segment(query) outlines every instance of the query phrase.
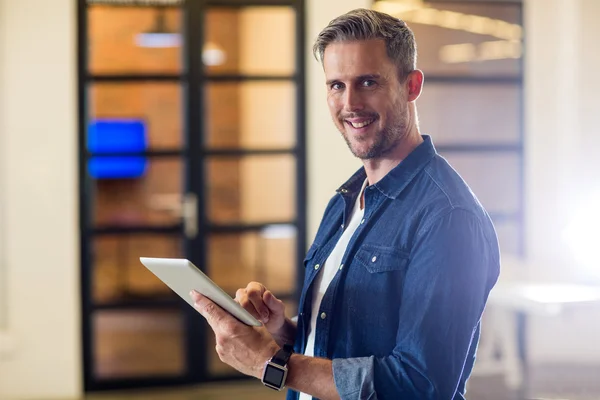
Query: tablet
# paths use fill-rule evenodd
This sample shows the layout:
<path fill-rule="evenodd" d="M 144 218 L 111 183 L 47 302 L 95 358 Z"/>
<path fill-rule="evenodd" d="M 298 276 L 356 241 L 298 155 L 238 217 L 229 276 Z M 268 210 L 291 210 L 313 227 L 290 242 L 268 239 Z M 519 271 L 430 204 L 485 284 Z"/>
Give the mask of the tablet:
<path fill-rule="evenodd" d="M 189 293 L 193 289 L 210 299 L 245 324 L 253 326 L 261 326 L 261 323 L 242 307 L 191 262 L 187 259 L 167 258 L 159 258 L 139 257 L 142 264 L 169 287 L 172 290 L 194 308 L 194 303 L 192 298 Z"/>

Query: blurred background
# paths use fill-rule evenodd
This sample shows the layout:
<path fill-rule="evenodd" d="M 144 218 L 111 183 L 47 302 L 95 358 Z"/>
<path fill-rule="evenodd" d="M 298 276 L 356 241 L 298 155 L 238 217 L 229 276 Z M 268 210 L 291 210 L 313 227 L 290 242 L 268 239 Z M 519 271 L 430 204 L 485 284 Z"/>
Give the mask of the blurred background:
<path fill-rule="evenodd" d="M 361 163 L 352 157 L 328 115 L 322 69 L 310 50 L 317 34 L 332 18 L 357 7 L 373 8 L 403 18 L 415 32 L 419 50 L 418 67 L 425 72 L 424 92 L 417 102 L 422 133 L 431 135 L 439 152 L 459 171 L 492 215 L 503 252 L 502 275 L 484 316 L 481 344 L 468 395 L 472 399 L 600 399 L 600 262 L 597 251 L 600 221 L 600 148 L 599 77 L 600 2 L 596 0 L 449 1 L 393 0 L 0 0 L 0 399 L 169 399 L 284 398 L 255 381 L 248 381 L 218 360 L 213 337 L 201 317 L 140 265 L 139 256 L 189 258 L 231 294 L 251 280 L 261 281 L 286 302 L 289 315 L 294 315 L 303 272 L 302 261 L 330 196 Z"/>

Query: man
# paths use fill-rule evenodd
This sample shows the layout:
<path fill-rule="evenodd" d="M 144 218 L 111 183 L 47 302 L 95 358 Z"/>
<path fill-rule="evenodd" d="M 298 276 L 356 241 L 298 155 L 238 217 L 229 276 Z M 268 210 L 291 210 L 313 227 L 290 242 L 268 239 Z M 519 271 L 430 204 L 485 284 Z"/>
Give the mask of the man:
<path fill-rule="evenodd" d="M 403 22 L 386 14 L 360 9 L 345 14 L 332 21 L 318 36 L 313 50 L 325 69 L 327 100 L 333 120 L 353 154 L 363 161 L 363 167 L 341 186 L 328 204 L 316 237 L 305 258 L 305 279 L 296 322 L 285 317 L 283 303 L 261 284 L 253 282 L 236 293 L 236 300 L 264 323 L 264 327 L 254 328 L 243 325 L 202 296 L 193 293 L 198 311 L 204 315 L 216 334 L 217 352 L 222 360 L 242 372 L 278 386 L 289 386 L 288 399 L 357 399 L 464 399 L 466 382 L 473 367 L 480 329 L 480 320 L 489 293 L 499 275 L 499 251 L 495 231 L 488 215 L 469 188 L 445 160 L 437 154 L 430 137 L 420 134 L 415 103 L 422 90 L 423 74 L 416 67 L 416 47 L 413 34 Z M 273 360 L 288 369 L 286 378 L 266 361 Z M 294 354 L 287 354 L 290 342 L 294 344 Z"/>

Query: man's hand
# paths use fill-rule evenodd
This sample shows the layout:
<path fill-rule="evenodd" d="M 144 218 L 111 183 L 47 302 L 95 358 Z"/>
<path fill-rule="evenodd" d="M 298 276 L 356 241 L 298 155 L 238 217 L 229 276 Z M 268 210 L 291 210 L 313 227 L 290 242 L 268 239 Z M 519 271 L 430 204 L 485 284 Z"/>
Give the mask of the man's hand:
<path fill-rule="evenodd" d="M 271 335 L 264 327 L 254 327 L 245 325 L 206 297 L 192 290 L 190 294 L 195 302 L 195 308 L 204 316 L 216 335 L 216 350 L 221 360 L 242 373 L 261 379 L 264 371 L 265 364 L 280 348 Z M 308 357 L 297 354 L 293 354 L 288 363 L 289 371 L 286 386 L 292 389 L 310 394 L 324 400 L 333 399 L 338 400 L 339 396 L 335 387 L 331 360 Z M 277 326 L 276 321 L 280 318 L 285 322 L 279 327 L 285 331 L 290 322 L 283 315 L 283 303 L 279 309 L 277 305 L 273 306 L 272 300 L 279 302 L 274 296 L 270 301 L 266 290 L 261 294 L 266 300 L 269 310 L 276 312 L 270 314 L 268 322 Z M 246 305 L 253 304 L 249 299 Z M 247 294 L 239 291 L 238 294 Z"/>
<path fill-rule="evenodd" d="M 250 282 L 245 289 L 237 289 L 235 300 L 245 309 L 256 318 L 262 322 L 269 332 L 274 336 L 279 336 L 286 320 L 285 313 L 285 306 L 283 302 L 277 298 L 261 284 L 257 282 Z"/>
<path fill-rule="evenodd" d="M 253 327 L 245 325 L 209 299 L 193 290 L 190 294 L 194 300 L 197 311 L 204 316 L 214 332 L 216 339 L 216 351 L 222 361 L 244 374 L 261 379 L 265 364 L 280 348 L 264 327 Z"/>

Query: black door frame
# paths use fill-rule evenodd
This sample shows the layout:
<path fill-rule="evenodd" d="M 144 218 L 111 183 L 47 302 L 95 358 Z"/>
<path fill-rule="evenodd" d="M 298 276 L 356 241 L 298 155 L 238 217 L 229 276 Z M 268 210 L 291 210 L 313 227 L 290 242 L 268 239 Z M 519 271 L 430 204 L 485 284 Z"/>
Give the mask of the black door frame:
<path fill-rule="evenodd" d="M 303 278 L 302 262 L 306 248 L 306 209 L 307 187 L 306 179 L 305 32 L 305 0 L 173 0 L 169 6 L 180 8 L 182 13 L 183 70 L 181 74 L 150 74 L 91 75 L 88 69 L 88 6 L 102 1 L 77 0 L 77 26 L 78 130 L 80 246 L 83 376 L 84 391 L 90 391 L 180 385 L 222 380 L 245 379 L 242 375 L 209 377 L 206 349 L 209 328 L 193 309 L 181 302 L 160 302 L 152 304 L 152 308 L 178 308 L 185 313 L 186 374 L 177 377 L 131 378 L 100 380 L 93 375 L 94 357 L 93 348 L 94 340 L 92 318 L 94 311 L 100 309 L 124 309 L 130 307 L 144 307 L 142 303 L 123 305 L 117 304 L 99 307 L 92 302 L 92 272 L 91 241 L 97 235 L 127 233 L 157 233 L 182 234 L 185 255 L 198 266 L 204 266 L 208 260 L 207 238 L 208 234 L 253 231 L 274 223 L 293 224 L 296 229 L 296 282 L 294 290 L 286 299 L 298 301 Z M 140 154 L 155 157 L 167 157 L 180 156 L 185 166 L 185 193 L 195 194 L 197 199 L 198 232 L 195 238 L 185 238 L 183 224 L 164 227 L 94 227 L 91 218 L 91 202 L 93 198 L 93 183 L 87 173 L 87 162 L 90 156 L 86 147 L 88 119 L 87 86 L 94 82 L 145 82 L 149 81 L 180 82 L 183 92 L 184 148 L 177 150 L 163 150 L 147 152 Z M 201 89 L 210 81 L 241 81 L 246 80 L 288 80 L 296 84 L 296 144 L 293 149 L 257 150 L 242 149 L 212 150 L 203 147 L 204 127 L 198 114 L 204 107 Z M 204 39 L 202 28 L 207 9 L 211 7 L 243 7 L 247 6 L 286 6 L 294 8 L 296 28 L 295 73 L 291 76 L 208 75 L 203 68 L 201 50 Z M 203 190 L 206 186 L 204 164 L 206 157 L 289 154 L 296 159 L 296 219 L 292 221 L 274 221 L 257 225 L 236 224 L 232 225 L 216 225 L 208 222 Z M 154 6 L 162 2 L 128 0 L 122 2 L 129 6 Z"/>

